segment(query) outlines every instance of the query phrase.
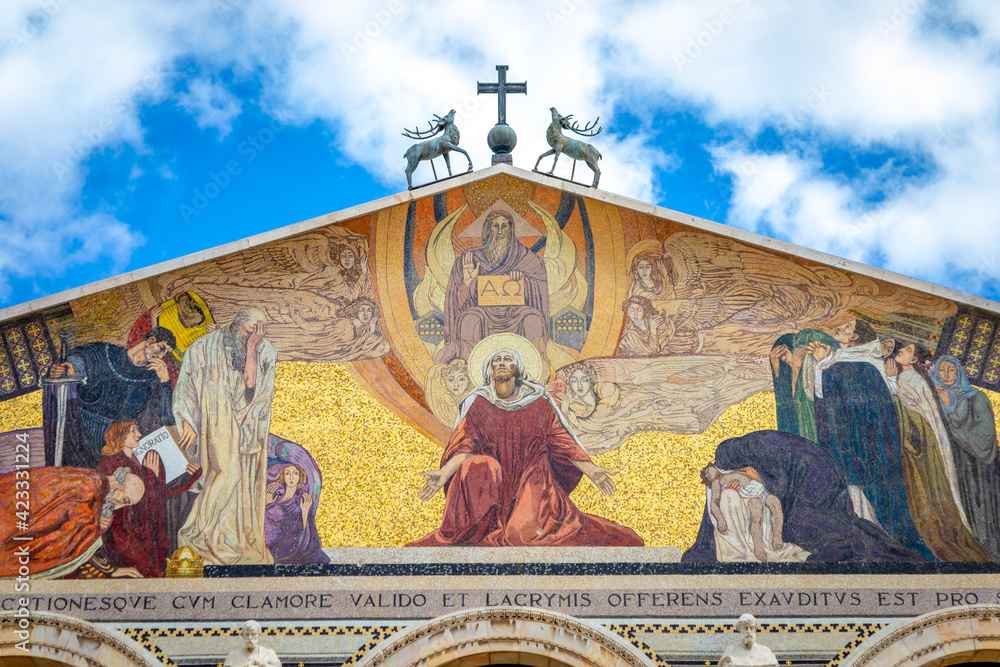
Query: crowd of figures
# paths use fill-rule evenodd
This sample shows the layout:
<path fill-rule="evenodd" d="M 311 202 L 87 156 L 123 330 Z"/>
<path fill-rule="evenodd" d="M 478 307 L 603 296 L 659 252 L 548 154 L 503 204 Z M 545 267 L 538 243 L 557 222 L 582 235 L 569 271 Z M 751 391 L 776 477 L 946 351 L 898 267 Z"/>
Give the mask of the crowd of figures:
<path fill-rule="evenodd" d="M 50 367 L 47 376 L 67 383 L 46 388 L 42 399 L 46 467 L 8 473 L 0 478 L 0 492 L 12 496 L 0 509 L 4 544 L 25 533 L 33 539 L 31 575 L 43 577 L 164 577 L 169 556 L 179 547 L 190 547 L 209 565 L 327 562 L 314 522 L 321 486 L 321 474 L 312 457 L 300 446 L 272 435 L 269 429 L 275 387 L 276 351 L 267 338 L 267 315 L 259 308 L 241 308 L 227 325 L 218 326 L 208 306 L 198 294 L 188 291 L 145 313 L 133 324 L 125 346 L 107 342 L 91 342 L 69 348 L 67 359 Z M 168 479 L 166 463 L 156 449 L 137 450 L 143 438 L 167 426 L 186 465 Z M 30 513 L 30 523 L 17 525 L 15 510 L 17 481 L 30 479 Z M 17 562 L 5 558 L 1 571 L 5 577 L 17 571 Z"/>
<path fill-rule="evenodd" d="M 723 474 L 744 474 L 721 485 L 706 479 L 707 508 L 697 542 L 685 555 L 685 560 L 867 560 L 984 562 L 1000 560 L 1000 466 L 995 416 L 987 395 L 970 384 L 960 359 L 945 354 L 936 359 L 922 343 L 880 337 L 867 321 L 854 318 L 827 333 L 812 328 L 780 336 L 770 354 L 779 432 L 761 432 L 723 442 L 717 449 L 715 467 Z M 796 544 L 797 550 L 780 554 L 776 548 L 782 542 Z M 770 522 L 776 513 L 784 523 Z"/>

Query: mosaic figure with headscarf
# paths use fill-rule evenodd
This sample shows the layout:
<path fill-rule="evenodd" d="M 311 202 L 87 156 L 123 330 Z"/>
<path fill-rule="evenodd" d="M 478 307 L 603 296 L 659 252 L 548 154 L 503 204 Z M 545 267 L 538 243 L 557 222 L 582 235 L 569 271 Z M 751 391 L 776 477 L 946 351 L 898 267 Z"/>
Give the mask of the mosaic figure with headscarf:
<path fill-rule="evenodd" d="M 568 496 L 585 475 L 608 497 L 616 490 L 611 478 L 615 473 L 593 463 L 544 387 L 535 380 L 542 371 L 541 356 L 526 338 L 505 332 L 484 338 L 470 353 L 469 368 L 477 388 L 460 403 L 458 422 L 447 445 L 438 470 L 422 473 L 427 479 L 418 496 L 427 501 L 443 488 L 446 496 L 442 526 L 409 546 L 479 545 L 484 546 L 643 546 L 643 540 L 631 529 L 595 515 L 582 513 Z"/>
<path fill-rule="evenodd" d="M 935 362 L 933 377 L 937 394 L 952 438 L 954 461 L 961 500 L 972 531 L 995 561 L 1000 561 L 1000 465 L 996 421 L 992 406 L 987 396 L 969 383 L 965 368 L 956 356 L 944 355 Z"/>

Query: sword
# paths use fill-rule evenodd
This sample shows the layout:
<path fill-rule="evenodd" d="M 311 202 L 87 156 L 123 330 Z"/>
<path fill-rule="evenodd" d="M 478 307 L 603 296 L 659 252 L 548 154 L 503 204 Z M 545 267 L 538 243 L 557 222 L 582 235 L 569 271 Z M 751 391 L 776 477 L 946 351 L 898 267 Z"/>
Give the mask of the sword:
<path fill-rule="evenodd" d="M 66 376 L 59 378 L 42 378 L 42 384 L 56 387 L 57 408 L 56 435 L 55 441 L 54 466 L 61 467 L 65 440 L 66 414 L 69 386 L 73 384 L 79 384 L 81 380 L 73 376 Z M 70 334 L 66 329 L 58 330 L 60 340 L 59 364 L 66 363 L 68 356 L 68 341 Z"/>

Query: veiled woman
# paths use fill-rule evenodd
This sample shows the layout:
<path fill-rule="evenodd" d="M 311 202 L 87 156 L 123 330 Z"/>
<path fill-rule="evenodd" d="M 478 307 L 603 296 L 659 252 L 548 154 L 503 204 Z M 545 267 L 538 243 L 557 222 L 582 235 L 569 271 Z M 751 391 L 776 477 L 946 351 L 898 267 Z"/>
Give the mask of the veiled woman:
<path fill-rule="evenodd" d="M 934 379 L 939 400 L 952 436 L 954 461 L 958 476 L 961 499 L 973 532 L 995 560 L 1000 560 L 1000 462 L 995 415 L 988 397 L 981 391 L 970 385 L 964 367 L 956 357 L 948 355 L 937 360 L 934 370 Z"/>
<path fill-rule="evenodd" d="M 909 512 L 920 536 L 934 555 L 941 561 L 966 562 L 987 562 L 992 559 L 969 528 L 962 506 L 951 451 L 951 444 L 932 389 L 933 383 L 922 365 L 930 361 L 931 353 L 921 345 L 897 343 L 886 370 L 895 382 L 903 458 L 902 468 Z"/>

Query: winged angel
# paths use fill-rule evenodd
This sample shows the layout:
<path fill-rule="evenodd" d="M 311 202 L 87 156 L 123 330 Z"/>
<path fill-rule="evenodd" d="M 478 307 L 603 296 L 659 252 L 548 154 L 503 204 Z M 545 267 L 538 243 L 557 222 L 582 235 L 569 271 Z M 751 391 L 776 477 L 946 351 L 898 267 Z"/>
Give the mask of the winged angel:
<path fill-rule="evenodd" d="M 440 221 L 432 232 L 426 250 L 426 271 L 412 298 L 418 321 L 434 312 L 444 321 L 444 340 L 437 345 L 426 344 L 435 364 L 428 374 L 425 390 L 433 412 L 444 423 L 449 424 L 458 396 L 433 379 L 442 375 L 440 366 L 466 359 L 473 346 L 485 336 L 502 332 L 518 333 L 533 342 L 545 360 L 555 367 L 574 362 L 579 352 L 550 340 L 550 318 L 570 307 L 583 311 L 587 293 L 585 277 L 577 265 L 577 250 L 571 237 L 562 230 L 553 216 L 543 208 L 529 201 L 529 205 L 544 223 L 545 244 L 540 256 L 516 239 L 538 235 L 538 231 L 502 201 L 495 204 L 463 232 L 463 236 L 480 235 L 483 244 L 456 255 L 455 227 L 468 208 L 465 203 Z M 477 282 L 481 276 L 506 276 L 519 284 L 510 288 L 523 294 L 523 304 L 483 306 L 478 303 Z"/>
<path fill-rule="evenodd" d="M 631 248 L 628 259 L 631 282 L 629 299 L 625 302 L 626 324 L 620 347 L 621 356 L 653 356 L 668 354 L 766 353 L 775 336 L 809 322 L 823 321 L 846 308 L 851 301 L 852 279 L 841 272 L 823 267 L 809 268 L 789 259 L 724 238 L 698 232 L 682 232 L 671 235 L 661 244 L 654 240 L 641 241 Z"/>

